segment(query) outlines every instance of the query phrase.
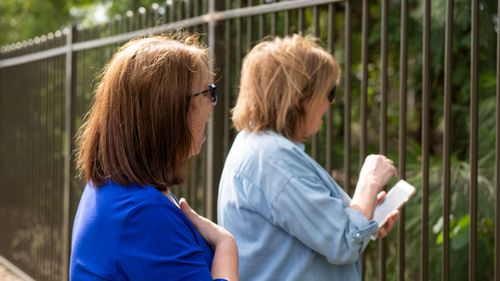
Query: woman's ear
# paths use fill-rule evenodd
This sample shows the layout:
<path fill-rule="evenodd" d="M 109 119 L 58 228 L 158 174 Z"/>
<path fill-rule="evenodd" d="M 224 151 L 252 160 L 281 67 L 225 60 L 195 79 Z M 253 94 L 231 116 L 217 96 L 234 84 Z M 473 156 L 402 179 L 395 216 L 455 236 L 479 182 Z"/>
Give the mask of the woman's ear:
<path fill-rule="evenodd" d="M 301 102 L 302 109 L 303 114 L 304 113 L 308 112 L 308 111 L 312 105 L 312 102 L 310 97 Z"/>

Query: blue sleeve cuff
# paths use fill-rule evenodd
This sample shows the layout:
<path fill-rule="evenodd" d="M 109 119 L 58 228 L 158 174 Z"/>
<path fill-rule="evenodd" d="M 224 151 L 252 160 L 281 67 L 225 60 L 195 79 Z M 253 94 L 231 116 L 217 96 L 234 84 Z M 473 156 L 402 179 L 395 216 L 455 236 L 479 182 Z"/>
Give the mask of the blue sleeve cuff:
<path fill-rule="evenodd" d="M 366 247 L 370 240 L 371 236 L 375 235 L 379 228 L 377 223 L 373 220 L 369 220 L 362 214 L 358 211 L 348 207 L 346 211 L 351 221 L 355 227 L 349 231 L 352 238 L 356 241 L 363 243 L 362 250 Z"/>

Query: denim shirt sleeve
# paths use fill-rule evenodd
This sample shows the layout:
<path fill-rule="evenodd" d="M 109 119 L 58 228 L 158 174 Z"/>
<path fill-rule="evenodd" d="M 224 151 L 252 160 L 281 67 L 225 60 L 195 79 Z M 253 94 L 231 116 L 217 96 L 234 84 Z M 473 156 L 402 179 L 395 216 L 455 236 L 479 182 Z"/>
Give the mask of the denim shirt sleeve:
<path fill-rule="evenodd" d="M 277 225 L 313 250 L 322 255 L 332 264 L 349 264 L 357 261 L 372 236 L 378 229 L 376 222 L 367 220 L 361 213 L 346 206 L 341 198 L 335 198 L 318 178 L 310 177 L 292 177 L 271 204 L 273 216 Z"/>

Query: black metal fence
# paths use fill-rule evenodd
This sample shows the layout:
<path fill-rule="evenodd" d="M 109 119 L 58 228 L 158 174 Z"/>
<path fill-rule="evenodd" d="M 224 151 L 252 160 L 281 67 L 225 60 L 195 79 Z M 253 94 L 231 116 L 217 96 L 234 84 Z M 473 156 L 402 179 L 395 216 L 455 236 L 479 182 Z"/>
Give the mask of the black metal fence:
<path fill-rule="evenodd" d="M 417 194 L 403 211 L 398 227 L 388 238 L 370 245 L 363 259 L 364 279 L 372 280 L 500 280 L 499 212 L 500 106 L 500 38 L 498 31 L 500 12 L 497 1 L 461 0 L 411 0 L 351 1 L 329 0 L 264 1 L 192 1 L 172 1 L 115 17 L 109 22 L 94 26 L 75 26 L 30 40 L 3 47 L 0 53 L 0 254 L 38 280 L 66 280 L 72 221 L 83 185 L 77 178 L 74 168 L 74 135 L 89 107 L 98 73 L 117 47 L 134 37 L 180 30 L 203 33 L 214 58 L 218 84 L 223 94 L 210 122 L 206 147 L 195 163 L 188 182 L 173 191 L 187 198 L 196 209 L 210 218 L 215 216 L 217 186 L 223 162 L 235 134 L 230 122 L 230 110 L 237 96 L 241 61 L 247 50 L 264 37 L 302 32 L 320 38 L 322 43 L 340 62 L 343 72 L 340 91 L 342 95 L 329 111 L 321 131 L 307 145 L 309 151 L 351 194 L 356 183 L 357 171 L 368 153 L 384 153 L 396 161 L 400 178 L 406 178 L 418 188 Z"/>

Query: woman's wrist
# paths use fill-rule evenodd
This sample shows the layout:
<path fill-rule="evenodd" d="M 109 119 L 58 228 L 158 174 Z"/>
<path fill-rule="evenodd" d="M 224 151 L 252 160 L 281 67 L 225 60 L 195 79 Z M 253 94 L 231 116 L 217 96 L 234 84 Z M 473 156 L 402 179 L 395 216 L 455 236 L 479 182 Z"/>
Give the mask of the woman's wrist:
<path fill-rule="evenodd" d="M 362 179 L 360 180 L 359 180 L 357 185 L 356 187 L 356 191 L 361 191 L 364 193 L 368 192 L 369 193 L 376 196 L 376 195 L 380 190 L 382 186 L 381 183 L 374 179 Z"/>
<path fill-rule="evenodd" d="M 233 236 L 229 234 L 230 235 L 224 235 L 224 238 L 220 239 L 215 247 L 215 251 L 214 260 L 212 266 L 212 275 L 214 279 L 238 280 L 238 253 L 237 248 L 236 241 Z"/>
<path fill-rule="evenodd" d="M 356 189 L 355 193 L 351 201 L 350 207 L 355 210 L 360 212 L 369 220 L 373 219 L 373 214 L 376 202 L 377 193 L 373 192 L 376 190 L 370 188 L 366 190 L 360 190 Z"/>

